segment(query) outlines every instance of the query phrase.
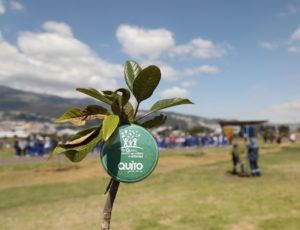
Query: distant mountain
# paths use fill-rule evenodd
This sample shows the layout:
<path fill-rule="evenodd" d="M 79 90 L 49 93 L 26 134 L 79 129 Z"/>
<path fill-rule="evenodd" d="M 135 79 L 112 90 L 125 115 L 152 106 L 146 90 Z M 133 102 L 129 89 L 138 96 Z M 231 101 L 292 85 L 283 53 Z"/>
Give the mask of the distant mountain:
<path fill-rule="evenodd" d="M 48 95 L 23 91 L 15 89 L 0 85 L 0 112 L 7 112 L 18 111 L 27 114 L 33 114 L 37 115 L 51 118 L 59 116 L 69 108 L 72 107 L 83 107 L 88 104 L 95 104 L 95 101 L 92 99 L 74 99 L 64 98 L 52 95 Z"/>
<path fill-rule="evenodd" d="M 0 86 L 0 112 L 5 113 L 7 118 L 13 119 L 31 121 L 35 120 L 44 121 L 52 119 L 57 117 L 64 113 L 68 108 L 73 107 L 84 107 L 89 104 L 99 104 L 99 102 L 89 98 L 83 99 L 76 99 L 64 98 L 52 95 L 48 95 L 24 91 L 11 88 L 4 86 Z M 173 128 L 184 129 L 191 127 L 198 126 L 203 126 L 211 128 L 214 128 L 218 121 L 214 119 L 205 118 L 200 116 L 190 115 L 181 114 L 173 112 L 163 112 L 165 111 L 161 112 L 168 116 L 166 126 L 172 126 Z M 147 112 L 142 110 L 141 115 L 143 112 Z"/>

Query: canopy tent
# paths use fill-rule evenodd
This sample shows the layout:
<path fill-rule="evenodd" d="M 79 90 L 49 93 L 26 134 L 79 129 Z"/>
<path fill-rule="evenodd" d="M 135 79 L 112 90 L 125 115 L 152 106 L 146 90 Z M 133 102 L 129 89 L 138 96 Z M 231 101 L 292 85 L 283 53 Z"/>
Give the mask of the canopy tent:
<path fill-rule="evenodd" d="M 257 125 L 261 125 L 268 122 L 267 120 L 246 120 L 242 121 L 236 120 L 220 120 L 219 123 L 221 126 L 221 127 L 228 126 L 242 126 L 240 127 L 244 126 Z"/>
<path fill-rule="evenodd" d="M 245 132 L 247 135 L 247 137 L 251 137 L 255 136 L 255 132 L 252 126 L 262 125 L 263 124 L 269 122 L 266 120 L 246 120 L 242 121 L 238 120 L 219 120 L 219 123 L 222 128 L 223 131 L 231 144 L 233 137 L 233 132 L 234 134 L 233 128 L 229 128 L 231 125 L 231 127 L 238 126 L 242 129 L 245 128 Z"/>

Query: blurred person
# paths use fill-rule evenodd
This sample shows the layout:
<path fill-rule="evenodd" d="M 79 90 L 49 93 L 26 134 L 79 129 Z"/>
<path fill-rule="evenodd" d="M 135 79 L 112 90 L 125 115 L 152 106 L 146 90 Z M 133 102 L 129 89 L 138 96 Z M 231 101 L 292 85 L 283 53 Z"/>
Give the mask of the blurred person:
<path fill-rule="evenodd" d="M 168 138 L 171 138 L 169 140 L 170 142 L 170 146 L 171 148 L 175 148 L 176 146 L 176 137 L 173 135 L 172 135 Z"/>
<path fill-rule="evenodd" d="M 279 134 L 276 139 L 276 143 L 279 144 L 283 143 L 282 142 L 282 135 Z"/>
<path fill-rule="evenodd" d="M 28 145 L 28 141 L 26 139 L 22 139 L 18 141 L 18 146 L 20 150 L 20 155 L 22 156 L 26 156 L 27 152 Z"/>
<path fill-rule="evenodd" d="M 160 149 L 166 148 L 165 147 L 165 139 L 163 135 L 157 135 L 156 138 L 156 140 Z"/>
<path fill-rule="evenodd" d="M 44 141 L 43 150 L 44 148 L 43 152 L 46 154 L 49 154 L 52 148 L 52 145 L 50 137 L 46 136 L 44 140 Z"/>
<path fill-rule="evenodd" d="M 296 134 L 295 133 L 291 133 L 289 137 L 289 140 L 293 143 L 297 142 L 296 141 Z"/>
<path fill-rule="evenodd" d="M 14 147 L 16 156 L 19 157 L 21 156 L 21 150 L 19 146 L 19 139 L 16 138 L 14 142 Z"/>
<path fill-rule="evenodd" d="M 39 156 L 43 156 L 44 154 L 44 149 L 45 139 L 43 137 L 39 136 L 38 138 L 37 136 L 37 155 Z"/>
<path fill-rule="evenodd" d="M 247 146 L 248 150 L 248 158 L 250 166 L 251 171 L 251 175 L 254 176 L 260 176 L 261 174 L 261 173 L 260 169 L 258 165 L 259 151 L 259 147 L 256 138 L 252 137 L 251 139 L 250 137 L 250 144 Z"/>
<path fill-rule="evenodd" d="M 5 145 L 4 139 L 0 138 L 0 149 L 3 149 Z"/>
<path fill-rule="evenodd" d="M 27 152 L 29 156 L 36 156 L 37 154 L 37 141 L 35 137 L 34 136 L 30 138 L 28 144 L 28 148 Z"/>
<path fill-rule="evenodd" d="M 236 142 L 233 146 L 232 153 L 231 151 L 233 165 L 233 169 L 232 173 L 233 175 L 237 175 L 238 174 L 237 170 L 238 164 L 240 164 L 241 172 L 242 173 L 244 173 L 244 166 L 242 161 L 240 157 L 240 151 L 239 147 L 237 143 Z"/>

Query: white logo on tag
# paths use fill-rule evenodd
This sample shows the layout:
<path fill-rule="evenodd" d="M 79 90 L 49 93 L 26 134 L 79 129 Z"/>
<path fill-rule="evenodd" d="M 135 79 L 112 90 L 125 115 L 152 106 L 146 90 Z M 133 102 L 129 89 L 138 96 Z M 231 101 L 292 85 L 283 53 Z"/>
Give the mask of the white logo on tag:
<path fill-rule="evenodd" d="M 142 170 L 143 168 L 143 164 L 141 163 L 137 163 L 133 161 L 129 162 L 120 162 L 118 165 L 118 169 L 121 170 L 131 170 L 129 171 L 136 170 Z"/>
<path fill-rule="evenodd" d="M 121 133 L 121 137 L 123 141 L 123 146 L 120 148 L 126 148 L 124 149 L 129 150 L 129 148 L 133 148 L 144 149 L 140 147 L 139 148 L 138 143 L 139 137 L 141 136 L 138 131 L 132 130 L 122 130 Z"/>

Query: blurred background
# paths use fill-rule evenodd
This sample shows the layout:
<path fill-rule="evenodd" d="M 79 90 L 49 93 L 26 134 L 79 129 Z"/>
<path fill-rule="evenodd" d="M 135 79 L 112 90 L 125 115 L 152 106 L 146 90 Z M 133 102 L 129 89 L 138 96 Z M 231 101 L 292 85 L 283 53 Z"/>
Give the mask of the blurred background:
<path fill-rule="evenodd" d="M 190 99 L 195 105 L 184 105 L 174 109 L 168 109 L 163 113 L 169 117 L 164 125 L 151 131 L 160 149 L 160 159 L 157 168 L 149 178 L 134 184 L 122 184 L 115 205 L 111 229 L 300 229 L 299 179 L 300 173 L 300 96 L 299 92 L 300 78 L 300 0 L 280 1 L 192 1 L 99 1 L 30 1 L 0 0 L 0 225 L 5 229 L 99 229 L 105 198 L 103 194 L 109 179 L 99 162 L 100 146 L 96 147 L 82 163 L 71 163 L 62 155 L 48 160 L 49 155 L 58 143 L 63 143 L 78 132 L 78 128 L 68 124 L 57 124 L 53 121 L 71 107 L 84 108 L 87 104 L 100 104 L 76 91 L 76 87 L 91 87 L 101 90 L 110 90 L 119 87 L 126 87 L 123 76 L 125 60 L 134 60 L 144 67 L 153 64 L 161 69 L 162 79 L 152 98 L 142 103 L 139 116 L 145 114 L 154 102 L 163 98 L 181 97 Z M 262 177 L 254 177 L 249 163 L 249 146 L 251 138 L 256 138 L 259 155 L 258 161 Z M 96 125 L 88 122 L 87 126 Z"/>

